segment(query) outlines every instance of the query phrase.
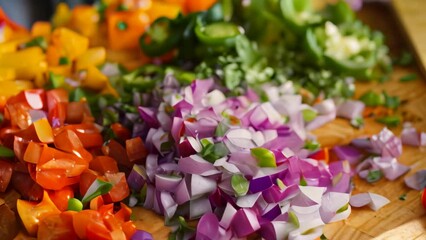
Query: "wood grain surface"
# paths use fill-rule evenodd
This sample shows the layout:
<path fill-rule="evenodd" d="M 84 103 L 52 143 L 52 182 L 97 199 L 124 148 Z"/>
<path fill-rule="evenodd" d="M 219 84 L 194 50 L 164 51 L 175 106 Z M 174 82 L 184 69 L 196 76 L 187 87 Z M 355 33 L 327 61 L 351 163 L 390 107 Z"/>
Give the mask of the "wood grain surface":
<path fill-rule="evenodd" d="M 420 70 L 426 75 L 426 19 L 425 15 L 426 7 L 426 0 L 392 0 L 392 5 L 395 12 L 398 17 L 400 23 L 403 27 L 404 31 L 406 34 L 412 47 L 417 54 L 416 54 L 419 64 Z"/>
<path fill-rule="evenodd" d="M 358 178 L 354 178 L 355 188 L 353 193 L 370 192 L 380 194 L 388 198 L 391 202 L 376 213 L 367 207 L 359 208 L 352 208 L 352 215 L 346 220 L 326 225 L 324 232 L 329 239 L 343 240 L 348 239 L 426 239 L 426 218 L 425 211 L 420 202 L 420 193 L 406 187 L 402 177 L 394 181 L 388 181 L 384 179 L 372 184 L 363 181 Z M 368 90 L 373 89 L 378 92 L 384 90 L 390 95 L 399 96 L 403 103 L 400 110 L 405 119 L 412 121 L 414 126 L 420 130 L 426 131 L 426 79 L 420 75 L 415 67 L 401 68 L 396 66 L 389 81 L 382 84 L 376 83 L 357 83 L 356 97 Z M 360 18 L 374 28 L 383 31 L 387 38 L 387 42 L 393 55 L 397 55 L 403 50 L 407 49 L 407 44 L 392 12 L 389 5 L 381 3 L 365 4 L 365 6 L 359 14 Z M 365 128 L 360 130 L 353 129 L 346 120 L 338 119 L 313 132 L 324 146 L 329 146 L 346 144 L 356 137 L 372 135 L 379 132 L 384 126 L 371 119 L 367 119 Z M 162 218 L 151 212 L 137 207 L 135 211 L 138 220 L 137 225 L 153 233 L 155 239 L 166 239 L 169 229 L 163 225 Z M 426 148 L 416 148 L 404 146 L 402 155 L 399 160 L 412 168 L 405 176 L 408 176 L 421 169 L 426 169 Z M 419 74 L 419 79 L 409 82 L 399 82 L 400 77 L 412 73 Z M 408 1 L 400 0 L 401 4 L 405 2 L 407 6 L 413 2 L 426 1 L 426 0 Z M 402 194 L 406 194 L 406 201 L 398 200 Z M 399 135 L 401 128 L 390 129 Z M 421 34 L 426 34 L 426 23 L 422 29 Z M 426 19 L 425 14 L 422 19 Z M 426 40 L 424 44 L 426 48 Z M 422 50 L 426 54 L 426 50 Z"/>

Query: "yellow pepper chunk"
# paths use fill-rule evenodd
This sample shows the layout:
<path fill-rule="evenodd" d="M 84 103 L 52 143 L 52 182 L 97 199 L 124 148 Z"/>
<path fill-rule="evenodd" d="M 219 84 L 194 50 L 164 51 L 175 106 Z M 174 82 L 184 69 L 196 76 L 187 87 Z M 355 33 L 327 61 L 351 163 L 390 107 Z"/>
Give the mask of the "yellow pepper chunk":
<path fill-rule="evenodd" d="M 100 65 L 104 63 L 106 59 L 106 52 L 105 48 L 101 47 L 94 47 L 96 48 L 91 48 L 77 58 L 76 63 L 76 68 L 77 70 L 81 70 L 86 68 L 90 66 L 96 66 Z"/>
<path fill-rule="evenodd" d="M 16 95 L 23 90 L 25 90 L 30 89 L 34 87 L 33 83 L 29 81 L 24 81 L 19 80 L 15 81 L 4 81 L 0 82 L 0 108 L 2 108 L 5 104 L 8 98 L 12 96 Z"/>
<path fill-rule="evenodd" d="M 56 8 L 55 12 L 52 18 L 52 23 L 54 27 L 59 27 L 64 26 L 69 22 L 71 15 L 71 11 L 67 4 L 65 3 L 59 3 Z"/>
<path fill-rule="evenodd" d="M 46 70 L 45 56 L 41 48 L 37 47 L 30 47 L 17 52 L 15 52 L 0 54 L 0 65 L 4 68 L 13 68 L 16 74 L 16 78 L 26 80 L 32 80 L 40 73 Z"/>
<path fill-rule="evenodd" d="M 49 65 L 56 66 L 60 64 L 60 58 L 66 57 L 69 61 L 73 61 L 77 57 L 84 53 L 88 49 L 89 43 L 89 39 L 77 33 L 66 28 L 57 28 L 51 35 L 51 42 L 52 44 L 48 46 L 47 52 L 47 56 Z"/>
<path fill-rule="evenodd" d="M 100 19 L 99 13 L 98 12 L 95 7 L 88 5 L 79 5 L 81 6 L 76 6 L 72 11 L 70 23 L 70 27 L 74 30 L 83 35 L 83 36 L 90 37 L 92 36 L 97 32 Z"/>
<path fill-rule="evenodd" d="M 0 82 L 5 81 L 10 81 L 15 80 L 16 76 L 15 70 L 12 68 L 8 68 L 0 67 Z"/>
<path fill-rule="evenodd" d="M 101 90 L 105 87 L 108 81 L 108 78 L 99 70 L 94 66 L 89 66 L 86 72 L 86 76 L 82 79 L 81 84 L 82 87 L 86 87 L 96 91 Z"/>
<path fill-rule="evenodd" d="M 181 5 L 177 4 L 162 2 L 158 1 L 154 1 L 151 6 L 147 11 L 147 13 L 149 17 L 151 22 L 155 21 L 157 18 L 161 17 L 165 17 L 173 19 L 182 11 L 182 9 Z"/>
<path fill-rule="evenodd" d="M 44 217 L 51 214 L 59 214 L 60 212 L 56 206 L 50 198 L 48 193 L 44 190 L 43 198 L 40 203 L 27 201 L 19 199 L 17 201 L 17 207 L 18 213 L 26 229 L 31 236 L 35 236 L 37 233 L 39 221 Z"/>
<path fill-rule="evenodd" d="M 34 23 L 31 29 L 31 35 L 34 37 L 40 36 L 47 37 L 50 35 L 52 28 L 50 22 L 40 21 Z"/>
<path fill-rule="evenodd" d="M 52 128 L 50 124 L 46 118 L 41 118 L 33 123 L 34 125 L 37 136 L 42 143 L 52 143 L 54 140 Z"/>
<path fill-rule="evenodd" d="M 27 36 L 29 37 L 16 38 L 18 39 L 11 40 L 6 42 L 0 43 L 0 54 L 6 53 L 15 52 L 18 50 L 19 45 L 20 45 L 27 42 L 31 40 L 31 37 Z"/>

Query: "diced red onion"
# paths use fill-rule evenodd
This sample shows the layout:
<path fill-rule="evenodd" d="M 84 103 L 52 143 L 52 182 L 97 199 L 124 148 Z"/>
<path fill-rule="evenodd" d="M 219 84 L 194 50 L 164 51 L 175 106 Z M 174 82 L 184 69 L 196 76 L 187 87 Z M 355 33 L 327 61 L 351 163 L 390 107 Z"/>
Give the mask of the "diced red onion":
<path fill-rule="evenodd" d="M 361 207 L 367 205 L 373 210 L 376 211 L 378 210 L 390 202 L 386 197 L 373 193 L 368 192 L 366 193 L 362 193 L 351 196 L 350 201 L 350 205 L 354 207 Z"/>
<path fill-rule="evenodd" d="M 423 190 L 426 186 L 426 170 L 422 170 L 418 171 L 414 174 L 404 179 L 406 185 L 411 188 L 419 191 Z"/>
<path fill-rule="evenodd" d="M 337 109 L 337 115 L 338 117 L 342 117 L 348 119 L 353 119 L 359 117 L 361 117 L 365 107 L 365 105 L 363 102 L 356 100 L 348 100 L 338 106 Z"/>
<path fill-rule="evenodd" d="M 131 240 L 154 240 L 154 239 L 151 234 L 143 230 L 136 230 L 136 232 L 132 235 Z"/>
<path fill-rule="evenodd" d="M 231 226 L 233 230 L 239 238 L 245 237 L 251 234 L 260 229 L 260 225 L 255 212 L 253 210 L 249 209 L 239 209 L 235 214 L 231 224 Z"/>

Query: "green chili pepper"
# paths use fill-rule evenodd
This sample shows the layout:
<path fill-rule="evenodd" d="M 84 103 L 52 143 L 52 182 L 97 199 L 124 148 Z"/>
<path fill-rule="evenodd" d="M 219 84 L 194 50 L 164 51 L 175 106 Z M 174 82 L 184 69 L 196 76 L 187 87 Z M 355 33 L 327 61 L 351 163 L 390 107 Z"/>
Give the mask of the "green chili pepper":
<path fill-rule="evenodd" d="M 413 74 L 408 74 L 403 76 L 399 79 L 401 83 L 402 82 L 407 82 L 415 80 L 417 80 L 417 78 L 418 78 L 416 74 L 412 73 Z"/>
<path fill-rule="evenodd" d="M 126 30 L 128 26 L 126 22 L 122 21 L 119 21 L 117 24 L 117 28 L 122 31 Z"/>
<path fill-rule="evenodd" d="M 271 151 L 265 148 L 257 147 L 259 148 L 252 148 L 251 150 L 251 154 L 258 162 L 259 167 L 277 167 L 276 163 L 276 159 L 274 153 Z"/>
<path fill-rule="evenodd" d="M 81 202 L 84 204 L 96 197 L 107 193 L 111 190 L 113 186 L 111 183 L 96 179 L 91 185 L 84 196 Z"/>
<path fill-rule="evenodd" d="M 281 0 L 280 5 L 283 18 L 286 23 L 296 34 L 300 35 L 304 34 L 305 30 L 312 25 L 318 23 L 322 21 L 322 19 L 320 15 L 312 11 L 311 0 Z"/>
<path fill-rule="evenodd" d="M 346 22 L 353 22 L 356 18 L 355 14 L 354 12 L 346 1 L 340 0 L 337 3 L 333 4 L 328 4 L 325 9 L 323 14 L 327 19 L 336 24 L 338 24 Z"/>
<path fill-rule="evenodd" d="M 151 57 L 164 55 L 176 47 L 180 39 L 180 36 L 178 26 L 174 26 L 173 21 L 165 17 L 160 17 L 153 22 L 150 27 L 141 37 L 139 41 L 141 47 L 144 53 Z"/>
<path fill-rule="evenodd" d="M 13 157 L 15 156 L 14 151 L 6 147 L 0 145 L 0 157 Z"/>
<path fill-rule="evenodd" d="M 67 210 L 76 211 L 78 212 L 82 210 L 83 208 L 83 203 L 78 199 L 74 198 L 70 198 L 68 201 L 68 205 Z"/>
<path fill-rule="evenodd" d="M 393 116 L 388 116 L 376 119 L 377 122 L 384 124 L 389 127 L 395 127 L 399 125 L 401 121 L 401 118 L 398 116 L 397 116 L 391 115 Z"/>
<path fill-rule="evenodd" d="M 69 59 L 66 57 L 60 57 L 59 61 L 59 65 L 66 65 L 70 63 Z"/>
<path fill-rule="evenodd" d="M 24 44 L 25 49 L 26 48 L 36 46 L 42 48 L 44 52 L 47 48 L 47 42 L 45 38 L 41 36 L 37 37 L 36 37 L 32 40 Z"/>
<path fill-rule="evenodd" d="M 385 102 L 384 96 L 381 94 L 376 93 L 372 91 L 368 91 L 361 96 L 359 100 L 361 100 L 367 106 L 374 107 L 383 105 Z"/>
<path fill-rule="evenodd" d="M 249 187 L 249 181 L 242 175 L 238 174 L 231 176 L 231 185 L 237 196 L 243 196 L 247 194 Z"/>
<path fill-rule="evenodd" d="M 226 22 L 217 22 L 204 26 L 200 23 L 197 24 L 195 28 L 195 32 L 198 39 L 203 43 L 210 46 L 221 46 L 230 47 L 235 45 L 235 41 L 236 37 L 242 33 L 242 32 L 238 26 L 232 23 Z"/>

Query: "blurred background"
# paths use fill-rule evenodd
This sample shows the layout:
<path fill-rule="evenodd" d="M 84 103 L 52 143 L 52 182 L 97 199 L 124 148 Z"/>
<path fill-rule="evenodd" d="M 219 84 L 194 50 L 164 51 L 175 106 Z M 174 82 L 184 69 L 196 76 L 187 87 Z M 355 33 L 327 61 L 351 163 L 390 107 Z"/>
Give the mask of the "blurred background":
<path fill-rule="evenodd" d="M 0 0 L 0 5 L 10 18 L 11 18 L 18 23 L 28 28 L 37 20 L 49 20 L 54 10 L 56 5 L 61 2 L 65 2 L 71 7 L 72 7 L 78 4 L 93 4 L 95 0 Z"/>

